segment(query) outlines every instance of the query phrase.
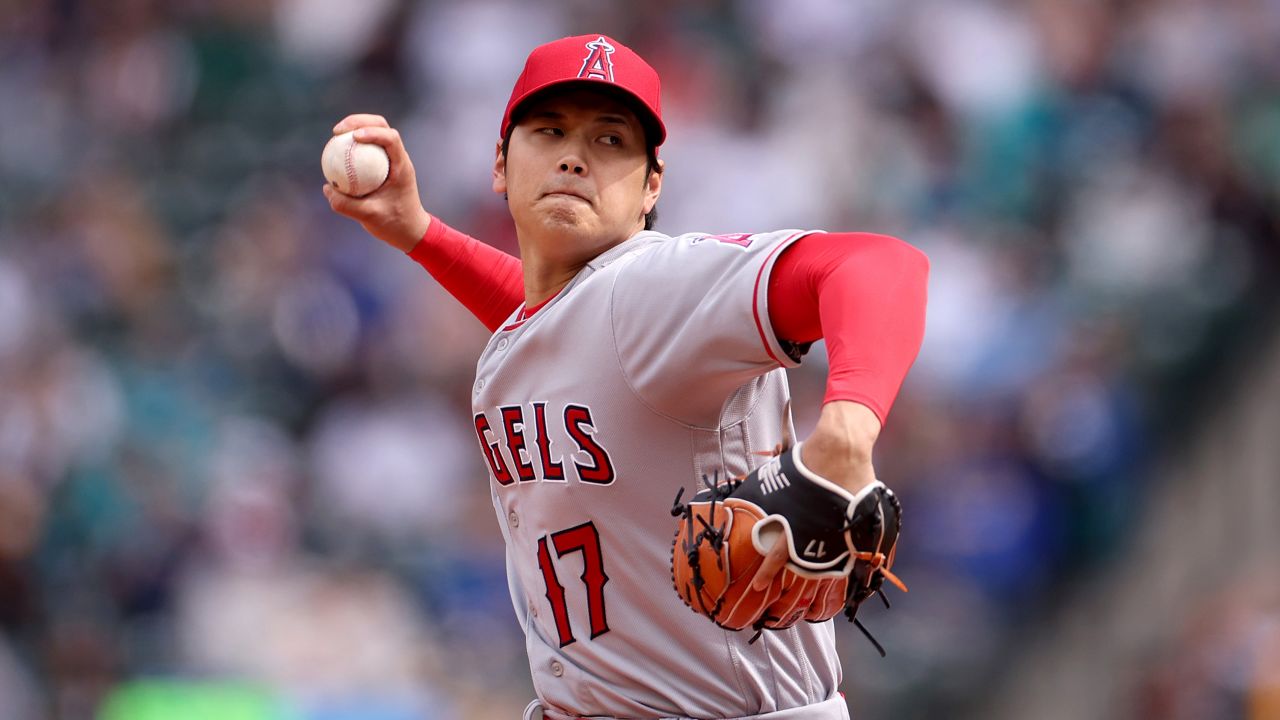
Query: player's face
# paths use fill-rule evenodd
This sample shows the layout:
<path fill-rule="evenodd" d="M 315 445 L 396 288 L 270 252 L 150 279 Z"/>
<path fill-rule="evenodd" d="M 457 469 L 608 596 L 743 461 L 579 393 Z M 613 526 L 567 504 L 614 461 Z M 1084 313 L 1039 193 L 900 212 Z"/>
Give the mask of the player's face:
<path fill-rule="evenodd" d="M 507 194 L 509 207 L 523 242 L 526 238 L 539 243 L 539 250 L 573 262 L 583 262 L 643 228 L 643 216 L 656 205 L 661 185 L 661 173 L 647 175 L 647 147 L 642 125 L 627 105 L 605 94 L 580 88 L 535 100 L 514 130 L 505 159 L 500 152 L 495 163 L 493 190 Z"/>

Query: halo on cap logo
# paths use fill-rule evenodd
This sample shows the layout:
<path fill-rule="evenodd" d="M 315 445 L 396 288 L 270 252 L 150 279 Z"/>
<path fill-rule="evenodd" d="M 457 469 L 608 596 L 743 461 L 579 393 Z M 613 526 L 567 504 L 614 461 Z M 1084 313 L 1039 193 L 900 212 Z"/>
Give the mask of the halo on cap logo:
<path fill-rule="evenodd" d="M 595 40 L 588 42 L 585 46 L 589 51 L 578 74 L 577 78 L 591 78 L 614 82 L 613 67 L 611 56 L 615 49 L 602 35 Z"/>

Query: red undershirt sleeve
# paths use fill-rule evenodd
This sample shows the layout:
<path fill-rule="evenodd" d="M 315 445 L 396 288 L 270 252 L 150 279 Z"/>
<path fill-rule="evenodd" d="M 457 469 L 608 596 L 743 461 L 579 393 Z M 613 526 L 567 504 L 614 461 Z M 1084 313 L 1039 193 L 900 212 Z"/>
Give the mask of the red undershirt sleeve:
<path fill-rule="evenodd" d="M 921 251 L 893 237 L 864 233 L 818 233 L 801 238 L 783 252 L 770 275 L 768 290 L 769 317 L 778 338 L 802 344 L 825 338 L 830 365 L 824 402 L 849 399 L 871 408 L 883 424 L 902 383 L 918 353 L 923 338 L 929 261 Z"/>
<path fill-rule="evenodd" d="M 496 331 L 524 300 L 524 293 L 521 260 L 451 228 L 433 215 L 429 227 L 424 236 L 407 254 L 425 269 L 452 295 L 470 311 L 491 331 Z"/>

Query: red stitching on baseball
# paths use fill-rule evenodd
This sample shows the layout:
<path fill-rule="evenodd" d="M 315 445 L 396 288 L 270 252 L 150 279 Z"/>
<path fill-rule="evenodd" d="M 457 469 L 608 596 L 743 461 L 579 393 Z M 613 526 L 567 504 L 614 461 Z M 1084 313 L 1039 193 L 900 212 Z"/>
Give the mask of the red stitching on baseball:
<path fill-rule="evenodd" d="M 345 171 L 349 185 L 349 194 L 354 196 L 357 195 L 357 175 L 353 161 L 353 155 L 355 144 L 354 138 L 348 144 L 345 151 L 344 156 Z"/>

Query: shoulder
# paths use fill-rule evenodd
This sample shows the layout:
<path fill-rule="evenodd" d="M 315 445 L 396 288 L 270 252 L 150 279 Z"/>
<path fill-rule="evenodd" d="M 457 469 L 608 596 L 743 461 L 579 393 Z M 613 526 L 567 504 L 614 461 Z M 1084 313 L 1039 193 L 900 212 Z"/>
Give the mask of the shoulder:
<path fill-rule="evenodd" d="M 601 257 L 609 261 L 628 259 L 626 264 L 651 265 L 675 264 L 679 267 L 694 266 L 704 263 L 732 262 L 769 251 L 785 245 L 793 240 L 818 231 L 793 229 L 756 233 L 726 233 L 692 232 L 674 236 L 648 231 L 641 233 L 624 243 L 626 251 L 610 258 L 608 253 Z"/>
<path fill-rule="evenodd" d="M 693 232 L 674 237 L 668 246 L 674 251 L 718 252 L 725 250 L 750 251 L 774 246 L 790 239 L 821 231 L 793 229 L 785 229 L 772 231 L 755 233 L 719 233 Z"/>

